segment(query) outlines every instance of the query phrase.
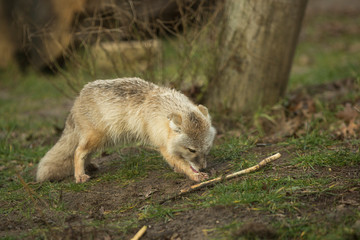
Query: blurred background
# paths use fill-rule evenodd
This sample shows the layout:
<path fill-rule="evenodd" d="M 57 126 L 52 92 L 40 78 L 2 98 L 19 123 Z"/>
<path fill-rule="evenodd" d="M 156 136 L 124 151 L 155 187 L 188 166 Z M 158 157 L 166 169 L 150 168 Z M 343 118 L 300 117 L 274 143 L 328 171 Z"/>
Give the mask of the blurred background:
<path fill-rule="evenodd" d="M 178 86 L 180 81 L 188 81 L 191 77 L 195 82 L 203 81 L 205 68 L 202 64 L 211 65 L 210 48 L 214 46 L 218 33 L 209 31 L 216 29 L 213 22 L 219 22 L 223 1 L 190 1 L 182 0 L 178 1 L 166 0 L 139 1 L 106 0 L 102 1 L 88 0 L 67 1 L 55 0 L 48 1 L 40 0 L 17 0 L 15 1 L 1 1 L 0 29 L 2 33 L 0 40 L 0 49 L 2 53 L 0 60 L 0 67 L 5 70 L 15 63 L 23 72 L 30 69 L 42 72 L 50 72 L 56 74 L 65 71 L 69 73 L 68 80 L 76 89 L 84 83 L 95 79 L 128 76 L 139 76 L 151 81 L 163 81 Z"/>
<path fill-rule="evenodd" d="M 267 3 L 256 4 L 246 1 L 240 3 L 236 1 L 142 0 L 133 1 L 115 0 L 20 0 L 8 1 L 2 0 L 0 6 L 0 83 L 2 99 L 8 100 L 10 92 L 17 88 L 18 98 L 24 90 L 40 97 L 43 91 L 49 99 L 73 99 L 85 83 L 98 79 L 136 76 L 157 83 L 181 90 L 196 102 L 207 104 L 216 119 L 229 119 L 234 122 L 261 115 L 263 110 L 280 103 L 284 106 L 292 90 L 312 85 L 328 83 L 347 78 L 352 80 L 350 86 L 358 82 L 360 65 L 360 2 L 355 0 L 298 0 L 294 2 L 275 1 Z"/>

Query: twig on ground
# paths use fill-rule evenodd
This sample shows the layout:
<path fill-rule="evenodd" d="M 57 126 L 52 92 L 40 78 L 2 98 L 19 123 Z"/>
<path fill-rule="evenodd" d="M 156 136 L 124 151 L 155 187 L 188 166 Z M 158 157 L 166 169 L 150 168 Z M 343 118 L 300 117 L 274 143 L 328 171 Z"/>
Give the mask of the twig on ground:
<path fill-rule="evenodd" d="M 226 180 L 237 177 L 238 176 L 253 172 L 263 167 L 267 164 L 281 157 L 281 153 L 277 153 L 273 155 L 262 160 L 261 162 L 254 166 L 234 173 L 228 175 L 215 178 L 208 181 L 203 182 L 184 189 L 180 190 L 180 192 L 174 196 L 171 197 L 163 200 L 159 203 L 163 203 L 169 200 L 174 199 L 180 196 L 193 191 L 201 188 L 221 181 Z"/>
<path fill-rule="evenodd" d="M 16 174 L 21 184 L 28 194 L 30 198 L 36 206 L 36 202 L 33 196 L 34 196 L 48 208 L 49 208 L 49 204 L 45 201 L 39 196 L 38 195 L 29 185 L 29 184 L 25 182 L 25 181 L 21 176 L 21 175 L 17 173 L 18 174 Z"/>
<path fill-rule="evenodd" d="M 210 184 L 224 180 L 229 179 L 242 175 L 255 171 L 259 169 L 269 163 L 281 157 L 281 154 L 279 153 L 276 154 L 271 156 L 261 161 L 261 162 L 254 166 L 237 172 L 227 175 L 224 177 L 218 177 L 214 179 L 197 184 L 185 189 L 181 189 L 180 193 L 184 193 L 188 192 L 201 188 Z"/>
<path fill-rule="evenodd" d="M 49 209 L 49 206 L 47 202 L 40 198 L 36 193 L 25 181 L 18 172 L 16 175 L 20 182 L 23 187 L 29 196 L 34 205 L 34 206 L 39 214 L 40 214 L 41 218 L 47 227 L 50 228 L 50 226 L 47 220 L 47 218 L 43 210 L 44 209 L 40 207 L 34 197 L 35 197 L 45 205 L 45 207 Z"/>
<path fill-rule="evenodd" d="M 143 226 L 134 236 L 134 237 L 130 239 L 132 240 L 136 240 L 140 239 L 147 229 L 147 226 Z"/>
<path fill-rule="evenodd" d="M 359 112 L 360 113 L 359 107 L 358 109 L 355 105 L 354 108 L 357 112 Z"/>

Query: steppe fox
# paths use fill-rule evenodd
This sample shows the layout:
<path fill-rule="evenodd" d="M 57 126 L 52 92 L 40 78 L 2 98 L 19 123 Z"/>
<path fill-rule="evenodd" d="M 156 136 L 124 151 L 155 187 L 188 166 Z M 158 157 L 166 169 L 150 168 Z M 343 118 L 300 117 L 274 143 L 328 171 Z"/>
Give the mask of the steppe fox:
<path fill-rule="evenodd" d="M 67 118 L 62 136 L 54 146 L 46 154 L 39 163 L 36 177 L 37 181 L 58 180 L 73 174 L 77 183 L 87 182 L 90 177 L 85 174 L 85 167 L 95 167 L 89 160 L 90 153 L 109 144 L 115 144 L 120 141 L 129 139 L 141 141 L 142 143 L 152 145 L 158 149 L 171 167 L 177 172 L 182 172 L 195 181 L 201 181 L 208 178 L 208 174 L 198 171 L 206 166 L 205 156 L 210 152 L 216 131 L 212 126 L 210 116 L 206 107 L 200 105 L 196 106 L 184 95 L 174 90 L 156 85 L 137 78 L 123 78 L 110 80 L 98 80 L 87 84 L 82 90 L 76 100 Z"/>

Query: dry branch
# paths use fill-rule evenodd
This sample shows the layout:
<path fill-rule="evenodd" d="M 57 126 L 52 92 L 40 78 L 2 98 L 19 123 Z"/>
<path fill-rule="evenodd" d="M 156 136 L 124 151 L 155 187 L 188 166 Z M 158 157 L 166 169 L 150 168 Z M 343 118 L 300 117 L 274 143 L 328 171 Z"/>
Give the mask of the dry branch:
<path fill-rule="evenodd" d="M 34 196 L 39 200 L 48 208 L 49 208 L 49 206 L 46 201 L 45 201 L 38 196 L 34 190 L 29 186 L 21 176 L 18 172 L 17 174 L 16 174 L 21 184 L 25 190 L 28 194 L 36 209 L 39 214 L 40 214 L 41 218 L 47 227 L 50 228 L 50 226 L 46 220 L 47 219 L 45 214 L 43 210 L 44 209 L 40 207 L 34 197 Z"/>
<path fill-rule="evenodd" d="M 131 240 L 136 240 L 140 239 L 147 229 L 147 226 L 143 226 L 135 235 L 132 239 L 131 237 Z"/>
<path fill-rule="evenodd" d="M 37 206 L 34 196 L 40 201 L 48 208 L 50 208 L 49 207 L 48 203 L 41 198 L 29 185 L 29 184 L 25 182 L 25 181 L 21 176 L 21 175 L 17 173 L 18 174 L 16 174 L 21 184 L 25 190 L 28 194 L 33 203 Z"/>
<path fill-rule="evenodd" d="M 358 112 L 360 113 L 360 109 L 355 106 L 354 109 Z"/>
<path fill-rule="evenodd" d="M 271 162 L 281 157 L 281 153 L 277 153 L 273 155 L 262 160 L 261 162 L 254 166 L 228 175 L 219 177 L 203 182 L 200 183 L 184 189 L 180 190 L 180 192 L 174 196 L 164 200 L 160 202 L 163 203 L 168 200 L 170 200 L 185 194 L 201 188 L 221 181 L 230 179 L 242 175 L 256 171 Z"/>

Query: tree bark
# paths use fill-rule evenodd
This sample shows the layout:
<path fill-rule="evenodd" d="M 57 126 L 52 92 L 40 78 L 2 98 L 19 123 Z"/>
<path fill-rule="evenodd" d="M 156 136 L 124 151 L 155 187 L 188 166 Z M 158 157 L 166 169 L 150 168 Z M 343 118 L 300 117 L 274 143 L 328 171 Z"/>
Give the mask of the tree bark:
<path fill-rule="evenodd" d="M 218 67 L 218 76 L 210 81 L 208 90 L 205 100 L 208 106 L 222 112 L 230 112 L 235 115 L 255 110 L 260 106 L 275 104 L 284 94 L 287 84 L 294 54 L 306 6 L 308 0 L 268 0 L 264 1 L 242 0 L 227 0 L 225 4 L 225 25 L 221 43 L 222 49 Z"/>

